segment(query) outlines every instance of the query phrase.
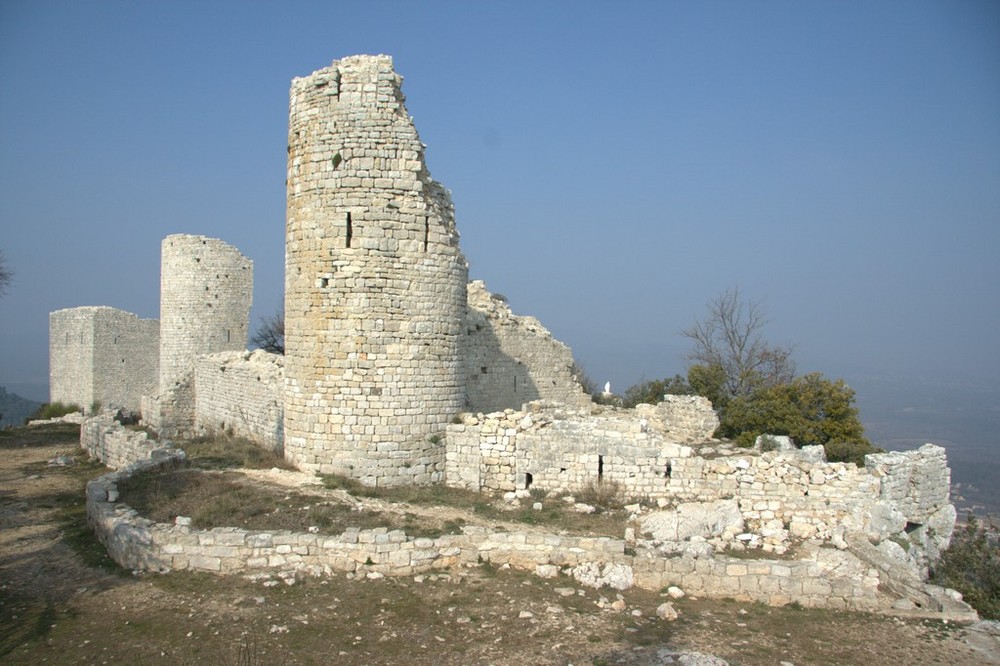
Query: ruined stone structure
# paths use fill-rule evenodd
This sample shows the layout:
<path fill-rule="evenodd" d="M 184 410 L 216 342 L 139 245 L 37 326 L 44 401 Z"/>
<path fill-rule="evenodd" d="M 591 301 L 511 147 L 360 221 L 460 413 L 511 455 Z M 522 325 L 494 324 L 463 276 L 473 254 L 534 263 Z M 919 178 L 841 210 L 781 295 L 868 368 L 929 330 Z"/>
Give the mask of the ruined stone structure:
<path fill-rule="evenodd" d="M 632 501 L 621 539 L 560 536 L 526 528 L 522 533 L 471 525 L 435 539 L 411 537 L 400 531 L 349 529 L 338 535 L 190 528 L 189 523 L 157 524 L 117 501 L 117 483 L 143 469 L 180 464 L 184 452 L 120 428 L 105 414 L 83 424 L 80 443 L 95 456 L 120 470 L 88 484 L 88 518 L 113 557 L 127 568 L 300 573 L 310 574 L 401 575 L 484 562 L 530 570 L 541 576 L 570 575 L 582 585 L 659 588 L 674 584 L 698 595 L 831 608 L 968 611 L 953 596 L 925 584 L 926 566 L 949 541 L 956 514 L 949 500 L 950 477 L 943 449 L 929 444 L 916 451 L 869 456 L 864 467 L 826 461 L 821 446 L 798 451 L 789 440 L 775 451 L 745 450 L 711 438 L 719 420 L 705 398 L 676 396 L 628 410 L 590 405 L 573 373 L 573 355 L 533 318 L 514 315 L 503 298 L 489 293 L 482 283 L 468 283 L 449 194 L 429 177 L 416 131 L 404 107 L 399 78 L 387 56 L 355 56 L 292 83 L 290 112 L 286 252 L 286 357 L 244 352 L 251 287 L 251 263 L 222 242 L 185 235 L 164 240 L 160 396 L 142 403 L 145 421 L 167 436 L 227 430 L 284 454 L 303 471 L 345 474 L 372 486 L 440 482 L 489 494 L 502 503 L 564 501 L 581 511 L 594 510 L 573 497 L 591 489 L 615 489 Z M 75 354 L 65 335 L 52 352 Z M 67 322 L 52 326 L 60 334 L 78 331 Z M 731 555 L 749 549 L 761 557 L 748 560 Z"/>
<path fill-rule="evenodd" d="M 195 431 L 196 391 L 194 373 L 195 362 L 200 356 L 225 351 L 243 351 L 247 346 L 253 283 L 253 263 L 236 249 L 220 240 L 200 236 L 177 234 L 164 239 L 161 246 L 161 317 L 159 394 L 142 397 L 143 421 L 164 436 L 173 437 L 193 435 Z"/>
<path fill-rule="evenodd" d="M 346 58 L 292 83 L 289 128 L 285 306 L 286 366 L 285 417 L 285 456 L 301 468 L 346 474 L 373 486 L 442 481 L 445 425 L 464 408 L 466 395 L 460 348 L 466 301 L 467 263 L 459 250 L 452 203 L 443 187 L 431 179 L 424 162 L 422 144 L 404 106 L 400 76 L 394 72 L 390 56 Z"/>
<path fill-rule="evenodd" d="M 466 315 L 462 349 L 467 390 L 466 411 L 489 412 L 509 408 L 519 409 L 525 403 L 541 399 L 578 407 L 587 407 L 592 399 L 583 390 L 574 374 L 575 366 L 571 351 L 566 345 L 554 339 L 536 318 L 514 315 L 504 298 L 489 292 L 482 281 L 475 281 L 468 284 L 468 311 Z"/>
<path fill-rule="evenodd" d="M 283 445 L 283 416 L 282 399 L 284 383 L 284 360 L 282 356 L 258 350 L 253 352 L 224 352 L 200 357 L 195 361 L 194 383 L 196 390 L 194 409 L 195 420 L 194 429 L 197 434 L 224 432 L 249 439 L 263 448 L 281 453 Z"/>
<path fill-rule="evenodd" d="M 104 306 L 63 309 L 49 314 L 50 376 L 50 401 L 77 404 L 88 411 L 94 403 L 136 411 L 140 408 L 141 395 L 155 391 L 158 379 L 159 321 L 143 319 L 122 310 Z"/>
<path fill-rule="evenodd" d="M 191 371 L 196 356 L 223 351 L 243 351 L 247 346 L 253 283 L 253 263 L 233 247 L 219 240 L 198 236 L 178 234 L 165 237 L 161 246 L 160 337 L 160 367 L 159 390 L 165 391 Z"/>

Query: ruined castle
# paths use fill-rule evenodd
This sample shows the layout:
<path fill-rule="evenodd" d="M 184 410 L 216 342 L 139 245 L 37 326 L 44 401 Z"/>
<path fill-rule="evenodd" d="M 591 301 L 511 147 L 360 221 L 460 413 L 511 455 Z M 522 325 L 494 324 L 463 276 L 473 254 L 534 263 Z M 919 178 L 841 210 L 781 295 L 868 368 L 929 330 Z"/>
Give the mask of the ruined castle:
<path fill-rule="evenodd" d="M 469 279 L 449 194 L 427 171 L 423 146 L 404 104 L 400 79 L 389 56 L 354 56 L 292 82 L 288 146 L 285 294 L 285 356 L 246 351 L 253 262 L 222 241 L 194 236 L 170 236 L 162 242 L 161 321 L 145 321 L 112 308 L 75 308 L 50 315 L 51 398 L 141 410 L 143 421 L 165 439 L 219 431 L 246 436 L 309 472 L 342 474 L 374 486 L 439 483 L 520 499 L 533 489 L 573 493 L 595 483 L 616 483 L 626 495 L 658 506 L 658 511 L 637 511 L 624 540 L 580 540 L 469 531 L 458 537 L 414 540 L 400 534 L 360 539 L 356 532 L 339 539 L 226 532 L 224 547 L 214 536 L 192 539 L 187 527 L 150 525 L 115 503 L 117 472 L 88 489 L 89 517 L 115 558 L 131 567 L 222 571 L 289 566 L 314 572 L 365 568 L 396 575 L 483 559 L 527 567 L 565 566 L 600 584 L 682 585 L 707 595 L 854 608 L 879 608 L 888 586 L 898 607 L 942 608 L 949 601 L 923 584 L 920 574 L 949 540 L 956 513 L 949 501 L 950 478 L 943 449 L 929 445 L 913 453 L 870 456 L 865 467 L 825 461 L 822 451 L 747 452 L 710 438 L 719 422 L 706 399 L 682 395 L 631 410 L 595 408 L 575 377 L 572 354 L 534 318 L 514 315 L 504 299 Z M 127 470 L 163 462 L 164 446 L 97 416 L 83 425 L 82 444 L 98 458 Z M 806 544 L 809 557 L 800 562 L 741 562 L 711 555 L 729 547 L 782 555 L 794 543 Z M 136 541 L 122 523 L 147 535 Z"/>

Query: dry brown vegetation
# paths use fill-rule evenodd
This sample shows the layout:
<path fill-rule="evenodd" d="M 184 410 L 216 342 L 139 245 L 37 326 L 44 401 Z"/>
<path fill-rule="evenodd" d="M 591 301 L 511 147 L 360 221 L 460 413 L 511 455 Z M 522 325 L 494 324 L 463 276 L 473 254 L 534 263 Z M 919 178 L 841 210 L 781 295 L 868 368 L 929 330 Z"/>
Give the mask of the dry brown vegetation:
<path fill-rule="evenodd" d="M 663 664 L 663 650 L 694 650 L 715 654 L 734 664 L 859 664 L 881 661 L 915 664 L 977 664 L 995 662 L 998 654 L 977 651 L 979 637 L 956 625 L 901 620 L 865 614 L 769 607 L 744 603 L 686 599 L 675 602 L 682 615 L 675 623 L 663 623 L 653 613 L 665 597 L 658 591 L 629 590 L 622 594 L 627 610 L 619 613 L 597 607 L 601 596 L 614 600 L 615 593 L 581 588 L 566 576 L 547 581 L 525 574 L 479 566 L 415 579 L 349 580 L 344 576 L 283 582 L 187 573 L 136 574 L 116 568 L 87 529 L 83 517 L 85 480 L 105 471 L 80 454 L 75 427 L 57 426 L 0 433 L 0 662 L 23 664 L 53 663 L 428 664 Z M 46 462 L 63 454 L 77 462 L 71 466 L 49 466 Z"/>

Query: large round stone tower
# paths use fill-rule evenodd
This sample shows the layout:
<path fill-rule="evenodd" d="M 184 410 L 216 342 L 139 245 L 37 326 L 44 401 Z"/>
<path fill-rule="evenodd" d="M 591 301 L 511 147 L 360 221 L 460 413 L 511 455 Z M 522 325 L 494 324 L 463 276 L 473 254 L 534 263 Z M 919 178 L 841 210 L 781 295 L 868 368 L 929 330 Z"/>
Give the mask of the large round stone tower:
<path fill-rule="evenodd" d="M 165 237 L 161 245 L 161 277 L 159 385 L 161 394 L 190 372 L 196 356 L 223 351 L 245 350 L 248 340 L 249 314 L 252 301 L 253 277 L 253 262 L 233 247 L 220 240 L 201 236 L 178 234 Z"/>
<path fill-rule="evenodd" d="M 464 406 L 465 390 L 459 344 L 466 307 L 467 264 L 459 249 L 452 203 L 445 189 L 431 179 L 424 163 L 422 145 L 404 105 L 400 79 L 389 56 L 354 56 L 292 82 L 288 156 L 285 303 L 286 380 L 284 422 L 286 458 L 303 469 L 348 475 L 372 486 L 438 482 L 444 474 L 444 428 Z"/>

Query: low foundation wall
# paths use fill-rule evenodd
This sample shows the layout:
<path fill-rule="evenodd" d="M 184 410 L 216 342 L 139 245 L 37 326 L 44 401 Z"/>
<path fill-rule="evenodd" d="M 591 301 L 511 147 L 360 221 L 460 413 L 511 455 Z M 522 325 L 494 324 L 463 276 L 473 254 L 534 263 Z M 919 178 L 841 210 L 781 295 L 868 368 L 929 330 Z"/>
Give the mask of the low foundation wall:
<path fill-rule="evenodd" d="M 807 561 L 748 560 L 725 557 L 661 556 L 651 549 L 638 548 L 635 554 L 626 554 L 626 541 L 600 537 L 569 537 L 543 533 L 497 532 L 481 527 L 466 527 L 461 534 L 430 538 L 414 538 L 394 529 L 349 529 L 336 536 L 220 528 L 199 531 L 186 526 L 157 523 L 139 516 L 134 509 L 117 501 L 117 483 L 142 470 L 177 464 L 184 459 L 182 451 L 171 451 L 156 459 L 147 459 L 89 482 L 87 489 L 88 519 L 114 560 L 125 568 L 157 571 L 196 570 L 220 573 L 297 573 L 320 576 L 336 572 L 399 576 L 486 562 L 499 566 L 506 565 L 548 576 L 567 574 L 584 584 L 656 589 L 675 584 L 694 594 L 714 598 L 733 598 L 779 605 L 796 602 L 806 606 L 871 610 L 887 607 L 891 601 L 878 594 L 879 573 L 845 551 L 816 548 Z"/>
<path fill-rule="evenodd" d="M 121 469 L 139 461 L 148 460 L 169 449 L 161 442 L 150 439 L 146 432 L 126 429 L 109 415 L 97 415 L 99 416 L 84 419 L 81 425 L 80 438 L 81 447 L 93 458 L 114 469 Z"/>

